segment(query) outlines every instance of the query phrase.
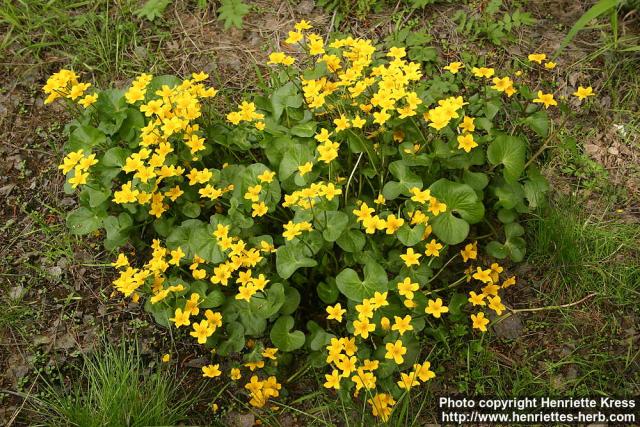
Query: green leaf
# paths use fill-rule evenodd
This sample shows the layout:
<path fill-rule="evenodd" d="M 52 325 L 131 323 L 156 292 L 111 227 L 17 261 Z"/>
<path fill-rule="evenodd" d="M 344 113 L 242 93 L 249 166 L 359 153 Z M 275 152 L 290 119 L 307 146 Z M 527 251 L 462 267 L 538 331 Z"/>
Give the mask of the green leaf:
<path fill-rule="evenodd" d="M 432 221 L 433 230 L 437 237 L 445 243 L 453 245 L 461 243 L 467 236 L 469 232 L 469 224 L 474 224 L 482 220 L 484 216 L 484 206 L 473 189 L 469 185 L 456 183 L 443 178 L 431 185 L 430 189 L 433 196 L 447 205 L 447 211 L 435 217 Z"/>
<path fill-rule="evenodd" d="M 499 134 L 489 146 L 487 152 L 487 156 L 490 163 L 494 165 L 502 164 L 504 168 L 503 174 L 506 181 L 510 183 L 516 182 L 524 170 L 526 150 L 526 145 L 521 137 Z"/>
<path fill-rule="evenodd" d="M 276 269 L 280 277 L 285 280 L 292 276 L 295 271 L 299 268 L 310 267 L 314 267 L 318 264 L 316 261 L 304 255 L 304 245 L 300 242 L 291 242 L 279 247 L 276 252 Z"/>
<path fill-rule="evenodd" d="M 495 98 L 490 100 L 485 103 L 484 108 L 485 116 L 488 120 L 492 120 L 498 112 L 499 111 L 501 106 L 501 102 L 499 98 Z"/>
<path fill-rule="evenodd" d="M 309 140 L 304 142 L 296 142 L 291 144 L 284 153 L 279 166 L 278 175 L 280 181 L 285 181 L 293 175 L 298 172 L 298 167 L 308 162 L 313 162 L 314 158 L 314 149 L 313 145 Z"/>
<path fill-rule="evenodd" d="M 265 319 L 270 317 L 277 313 L 285 302 L 285 297 L 284 286 L 280 283 L 274 283 L 267 289 L 265 293 L 259 293 L 253 296 L 248 304 L 252 313 L 256 314 Z"/>
<path fill-rule="evenodd" d="M 349 221 L 349 217 L 346 213 L 338 211 L 326 211 L 319 213 L 315 223 L 320 223 L 322 226 L 322 237 L 328 242 L 333 242 L 337 240 L 347 228 Z"/>
<path fill-rule="evenodd" d="M 525 196 L 527 199 L 531 208 L 536 208 L 544 204 L 546 198 L 546 194 L 549 190 L 549 185 L 545 177 L 541 174 L 539 168 L 532 166 L 527 169 L 528 179 L 524 182 L 523 187 Z"/>
<path fill-rule="evenodd" d="M 69 140 L 64 149 L 68 152 L 76 151 L 82 149 L 85 155 L 90 153 L 95 146 L 100 145 L 106 142 L 106 137 L 104 133 L 94 127 L 87 125 L 76 128 L 70 135 Z"/>
<path fill-rule="evenodd" d="M 298 124 L 294 126 L 290 129 L 291 134 L 295 136 L 304 137 L 308 138 L 314 136 L 317 126 L 317 122 L 313 121 L 309 121 L 307 122 Z"/>
<path fill-rule="evenodd" d="M 200 302 L 199 307 L 205 309 L 209 308 L 213 308 L 221 306 L 225 301 L 225 297 L 221 290 L 215 289 L 205 295 L 204 299 Z"/>
<path fill-rule="evenodd" d="M 410 194 L 409 190 L 414 187 L 421 188 L 423 184 L 421 178 L 411 171 L 403 160 L 399 160 L 392 162 L 389 166 L 389 170 L 391 173 L 398 181 L 388 181 L 385 185 L 382 191 L 383 196 L 388 200 L 396 199 L 401 193 L 408 197 Z"/>
<path fill-rule="evenodd" d="M 199 220 L 195 219 L 191 219 L 185 221 L 179 226 L 174 229 L 168 237 L 166 243 L 169 248 L 173 250 L 179 247 L 184 251 L 187 259 L 192 259 L 196 254 L 209 262 L 216 264 L 222 262 L 225 258 L 218 245 L 216 239 L 212 234 L 214 228 Z"/>
<path fill-rule="evenodd" d="M 524 121 L 535 133 L 542 137 L 547 137 L 549 130 L 549 118 L 547 112 L 544 110 L 539 110 L 534 113 L 528 116 Z"/>
<path fill-rule="evenodd" d="M 124 97 L 124 90 L 118 89 L 110 89 L 101 91 L 97 101 L 93 106 L 97 113 L 96 115 L 99 119 L 98 129 L 102 132 L 108 135 L 113 135 L 117 133 L 127 116 L 128 105 Z"/>
<path fill-rule="evenodd" d="M 484 189 L 488 185 L 489 179 L 487 174 L 480 172 L 473 172 L 468 170 L 464 170 L 463 175 L 463 179 L 464 183 L 470 186 L 475 190 L 479 191 Z"/>
<path fill-rule="evenodd" d="M 506 224 L 504 228 L 505 234 L 505 243 L 503 244 L 494 240 L 488 244 L 485 249 L 489 255 L 502 260 L 508 256 L 515 262 L 519 262 L 523 260 L 526 252 L 526 241 L 520 236 L 524 235 L 524 228 L 519 224 L 514 222 Z"/>
<path fill-rule="evenodd" d="M 201 210 L 200 205 L 196 202 L 187 202 L 181 207 L 181 211 L 186 217 L 191 218 L 197 218 L 200 214 Z"/>
<path fill-rule="evenodd" d="M 284 302 L 279 311 L 282 314 L 291 314 L 295 312 L 299 305 L 301 300 L 301 296 L 297 289 L 291 286 L 286 286 L 285 289 Z"/>
<path fill-rule="evenodd" d="M 97 207 L 107 200 L 108 200 L 111 195 L 111 191 L 107 189 L 95 189 L 87 185 L 83 187 L 83 192 L 87 193 L 89 197 L 89 207 L 93 208 Z"/>
<path fill-rule="evenodd" d="M 297 330 L 290 332 L 294 325 L 294 318 L 290 316 L 286 315 L 278 318 L 271 329 L 270 334 L 270 338 L 273 344 L 282 352 L 288 352 L 296 350 L 302 347 L 305 341 L 305 336 L 303 332 Z"/>
<path fill-rule="evenodd" d="M 361 251 L 364 247 L 366 242 L 366 238 L 362 232 L 358 230 L 353 229 L 345 232 L 335 241 L 341 249 L 347 252 L 356 253 Z"/>
<path fill-rule="evenodd" d="M 336 279 L 337 286 L 341 293 L 353 301 L 360 302 L 366 298 L 372 297 L 375 292 L 385 292 L 388 288 L 388 279 L 387 274 L 383 267 L 374 261 L 369 261 L 364 268 L 364 280 L 360 279 L 357 272 L 349 268 L 345 269 L 339 273 Z"/>
<path fill-rule="evenodd" d="M 170 327 L 170 323 L 169 318 L 173 317 L 174 312 L 172 308 L 164 302 L 159 302 L 155 304 L 151 304 L 150 298 L 148 298 L 145 303 L 144 307 L 145 311 L 152 314 L 156 323 L 167 328 Z"/>
<path fill-rule="evenodd" d="M 406 222 L 403 226 L 398 229 L 396 236 L 403 245 L 408 247 L 413 246 L 417 244 L 421 241 L 424 234 L 425 229 L 425 225 L 421 224 L 411 227 L 410 227 Z"/>
<path fill-rule="evenodd" d="M 133 223 L 131 216 L 124 212 L 121 212 L 118 217 L 110 216 L 104 219 L 103 226 L 106 231 L 106 238 L 104 242 L 105 248 L 108 250 L 112 250 L 122 246 L 127 243 L 129 230 Z"/>
<path fill-rule="evenodd" d="M 316 287 L 316 291 L 321 300 L 326 304 L 332 304 L 336 302 L 339 295 L 339 291 L 336 285 L 335 279 L 330 278 L 325 282 L 320 282 L 318 286 Z"/>
<path fill-rule="evenodd" d="M 452 316 L 453 315 L 459 315 L 463 306 L 468 302 L 467 296 L 464 294 L 456 292 L 452 296 L 449 301 L 447 305 Z"/>
<path fill-rule="evenodd" d="M 172 0 L 148 0 L 142 7 L 135 11 L 136 16 L 144 18 L 150 21 L 154 21 L 158 17 L 162 16 L 166 8 Z"/>
<path fill-rule="evenodd" d="M 72 234 L 81 235 L 85 235 L 97 230 L 101 227 L 103 220 L 106 216 L 106 213 L 99 211 L 96 212 L 84 207 L 81 207 L 69 213 L 66 219 L 67 226 Z"/>
<path fill-rule="evenodd" d="M 245 344 L 244 336 L 245 334 L 245 330 L 244 326 L 240 323 L 235 321 L 230 323 L 225 327 L 225 331 L 230 332 L 228 339 L 221 343 L 217 348 L 217 354 L 224 357 L 228 355 L 233 352 L 239 352 L 244 348 Z"/>
<path fill-rule="evenodd" d="M 218 20 L 223 21 L 225 30 L 233 26 L 237 28 L 242 28 L 243 18 L 249 11 L 250 7 L 241 0 L 222 0 L 220 6 L 217 11 L 218 13 Z"/>
<path fill-rule="evenodd" d="M 288 83 L 280 87 L 273 92 L 271 99 L 271 103 L 273 110 L 274 120 L 278 121 L 280 118 L 284 110 L 288 107 L 293 108 L 297 108 L 301 106 L 303 102 L 303 99 L 295 85 L 291 82 Z"/>

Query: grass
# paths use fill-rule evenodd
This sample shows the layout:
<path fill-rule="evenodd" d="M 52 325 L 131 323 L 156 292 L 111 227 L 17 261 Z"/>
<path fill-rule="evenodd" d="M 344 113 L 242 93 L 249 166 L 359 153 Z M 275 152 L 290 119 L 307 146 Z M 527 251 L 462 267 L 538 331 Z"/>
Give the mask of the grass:
<path fill-rule="evenodd" d="M 541 271 L 545 271 L 544 280 L 555 283 L 546 296 L 547 301 L 566 302 L 581 298 L 587 293 L 596 292 L 599 298 L 621 307 L 635 303 L 640 295 L 636 285 L 640 282 L 640 259 L 637 250 L 637 243 L 640 238 L 640 228 L 635 224 L 625 224 L 620 219 L 621 215 L 609 206 L 596 203 L 591 213 L 580 207 L 587 201 L 569 197 L 555 202 L 555 206 L 547 209 L 529 223 L 530 235 L 530 261 Z"/>
<path fill-rule="evenodd" d="M 187 419 L 190 407 L 197 399 L 198 395 L 183 396 L 172 374 L 161 369 L 151 372 L 143 363 L 137 348 L 123 345 L 117 347 L 107 343 L 98 353 L 92 356 L 83 356 L 83 368 L 68 390 L 62 390 L 51 385 L 42 393 L 43 397 L 37 398 L 33 405 L 38 418 L 46 425 L 91 427 L 96 426 L 131 426 L 174 425 Z"/>
<path fill-rule="evenodd" d="M 148 24 L 154 37 L 153 43 L 143 30 L 144 22 L 131 17 L 140 3 L 134 0 L 115 2 L 108 0 L 89 1 L 45 0 L 20 0 L 15 2 L 3 1 L 0 5 L 0 28 L 4 28 L 4 36 L 0 41 L 0 56 L 5 64 L 26 67 L 37 67 L 53 63 L 59 63 L 79 71 L 91 73 L 91 79 L 101 83 L 107 83 L 141 71 L 153 72 L 164 67 L 163 57 L 157 54 L 156 45 L 169 38 L 170 33 Z"/>

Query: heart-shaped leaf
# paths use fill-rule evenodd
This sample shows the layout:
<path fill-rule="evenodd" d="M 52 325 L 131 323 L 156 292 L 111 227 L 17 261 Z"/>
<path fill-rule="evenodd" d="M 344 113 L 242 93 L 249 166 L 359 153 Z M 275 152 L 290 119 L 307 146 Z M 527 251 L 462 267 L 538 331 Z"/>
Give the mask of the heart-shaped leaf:
<path fill-rule="evenodd" d="M 516 182 L 524 170 L 526 150 L 526 145 L 524 141 L 521 137 L 503 134 L 499 134 L 489 146 L 487 150 L 487 156 L 490 163 L 494 165 L 502 164 L 504 166 L 503 175 L 506 181 L 510 183 Z"/>
<path fill-rule="evenodd" d="M 473 224 L 481 221 L 484 216 L 484 206 L 473 189 L 469 185 L 457 183 L 443 178 L 432 184 L 430 188 L 432 195 L 447 205 L 447 210 L 434 218 L 432 221 L 433 231 L 440 240 L 447 244 L 454 245 L 462 242 L 467 236 L 469 232 L 469 224 Z"/>
<path fill-rule="evenodd" d="M 303 244 L 299 242 L 289 243 L 279 247 L 276 252 L 276 269 L 280 277 L 286 280 L 299 268 L 310 267 L 314 267 L 318 264 L 316 261 L 304 255 L 304 249 Z"/>
<path fill-rule="evenodd" d="M 292 333 L 291 330 L 294 326 L 294 318 L 290 316 L 286 315 L 278 318 L 271 329 L 270 336 L 272 342 L 281 352 L 289 352 L 301 348 L 304 344 L 305 340 L 305 336 L 302 331 L 294 330 Z"/>
<path fill-rule="evenodd" d="M 364 280 L 360 279 L 357 272 L 349 268 L 343 270 L 336 278 L 336 284 L 341 293 L 353 301 L 360 302 L 366 298 L 372 297 L 375 292 L 385 292 L 388 288 L 388 279 L 387 274 L 383 267 L 374 261 L 369 261 L 364 268 Z"/>

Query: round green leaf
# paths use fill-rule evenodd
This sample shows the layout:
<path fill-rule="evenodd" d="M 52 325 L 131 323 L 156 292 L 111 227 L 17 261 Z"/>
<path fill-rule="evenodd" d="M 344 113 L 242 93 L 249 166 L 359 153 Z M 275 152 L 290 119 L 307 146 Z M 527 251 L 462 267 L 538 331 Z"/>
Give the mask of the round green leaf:
<path fill-rule="evenodd" d="M 276 269 L 280 277 L 286 280 L 299 268 L 308 267 L 314 267 L 318 264 L 316 261 L 305 256 L 303 244 L 299 242 L 289 243 L 279 247 L 276 252 Z"/>
<path fill-rule="evenodd" d="M 388 279 L 387 274 L 383 267 L 374 261 L 371 261 L 364 266 L 364 280 L 360 279 L 357 272 L 349 268 L 343 270 L 336 278 L 336 284 L 341 293 L 353 301 L 360 302 L 366 298 L 372 297 L 375 292 L 385 292 L 388 288 Z"/>
<path fill-rule="evenodd" d="M 524 170 L 526 150 L 526 145 L 524 141 L 521 137 L 503 134 L 499 134 L 489 146 L 487 150 L 487 156 L 490 163 L 494 165 L 502 164 L 504 168 L 503 174 L 506 181 L 511 183 L 516 182 Z"/>
<path fill-rule="evenodd" d="M 484 216 L 484 205 L 479 201 L 476 193 L 469 185 L 453 182 L 443 178 L 432 184 L 430 188 L 431 192 L 439 201 L 444 202 L 447 206 L 447 211 L 433 218 L 432 222 L 433 230 L 437 237 L 445 243 L 451 245 L 459 244 L 466 238 L 469 232 L 469 224 L 473 224 L 481 221 Z"/>
<path fill-rule="evenodd" d="M 304 344 L 305 340 L 305 336 L 303 332 L 297 330 L 290 332 L 294 325 L 294 318 L 288 315 L 286 315 L 278 318 L 271 329 L 270 338 L 273 344 L 282 352 L 289 352 L 301 348 Z"/>

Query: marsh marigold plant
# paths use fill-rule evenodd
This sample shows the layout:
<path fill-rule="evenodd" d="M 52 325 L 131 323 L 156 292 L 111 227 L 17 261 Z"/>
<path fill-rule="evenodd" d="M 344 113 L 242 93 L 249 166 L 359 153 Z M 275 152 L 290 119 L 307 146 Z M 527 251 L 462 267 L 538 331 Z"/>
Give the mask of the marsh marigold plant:
<path fill-rule="evenodd" d="M 158 323 L 211 350 L 211 362 L 201 373 L 212 381 L 237 381 L 253 406 L 266 409 L 279 399 L 285 379 L 304 364 L 324 370 L 323 384 L 327 392 L 367 402 L 374 417 L 387 421 L 402 398 L 437 375 L 437 360 L 427 360 L 431 350 L 449 337 L 468 340 L 487 331 L 491 321 L 508 311 L 504 290 L 518 282 L 502 260 L 521 261 L 525 253 L 524 230 L 518 219 L 543 203 L 547 184 L 532 160 L 554 133 L 550 112 L 560 117 L 562 106 L 545 81 L 532 81 L 534 76 L 554 76 L 545 54 L 530 54 L 526 69 L 511 74 L 482 64 L 454 62 L 437 67 L 411 61 L 402 45 L 382 49 L 369 40 L 347 37 L 326 40 L 303 20 L 287 35 L 288 53 L 272 52 L 268 58 L 269 80 L 256 95 L 222 113 L 209 101 L 218 94 L 203 71 L 186 77 L 140 75 L 125 89 L 97 90 L 71 70 L 60 70 L 45 84 L 46 103 L 64 99 L 79 113 L 68 126 L 69 137 L 60 169 L 67 177 L 65 190 L 78 193 L 79 207 L 68 215 L 68 225 L 77 235 L 102 231 L 106 249 L 119 252 L 112 265 L 119 271 L 113 287 L 124 297 L 141 302 Z M 591 88 L 579 87 L 575 94 L 581 101 L 594 94 Z"/>

